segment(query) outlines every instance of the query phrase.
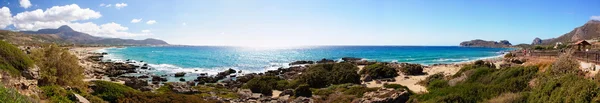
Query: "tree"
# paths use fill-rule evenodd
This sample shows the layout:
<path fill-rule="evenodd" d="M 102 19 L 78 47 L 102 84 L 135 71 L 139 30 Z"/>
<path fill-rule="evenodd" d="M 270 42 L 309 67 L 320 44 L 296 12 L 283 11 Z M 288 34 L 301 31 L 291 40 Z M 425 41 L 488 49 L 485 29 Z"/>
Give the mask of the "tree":
<path fill-rule="evenodd" d="M 82 80 L 83 78 L 83 74 L 84 68 L 78 64 L 78 58 L 71 54 L 66 50 L 55 45 L 51 45 L 48 47 L 37 50 L 33 52 L 33 57 L 40 69 L 40 74 L 41 78 L 39 81 L 41 85 L 52 85 L 71 86 L 82 87 L 84 83 Z"/>

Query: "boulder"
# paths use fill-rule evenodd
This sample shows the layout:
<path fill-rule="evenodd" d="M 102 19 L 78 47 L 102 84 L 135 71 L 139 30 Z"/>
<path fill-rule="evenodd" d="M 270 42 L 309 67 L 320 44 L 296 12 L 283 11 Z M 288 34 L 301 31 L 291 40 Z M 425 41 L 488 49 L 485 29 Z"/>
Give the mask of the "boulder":
<path fill-rule="evenodd" d="M 358 103 L 404 103 L 408 101 L 410 94 L 408 90 L 404 90 L 404 89 L 397 90 L 389 88 L 385 88 L 387 89 L 380 89 L 376 91 L 371 92 L 367 92 L 363 94 L 363 97 L 358 100 Z"/>
<path fill-rule="evenodd" d="M 291 89 L 287 89 L 283 91 L 279 94 L 280 98 L 282 96 L 286 96 L 287 95 L 292 96 L 294 93 L 295 92 Z"/>
<path fill-rule="evenodd" d="M 289 65 L 293 65 L 306 64 L 312 64 L 315 62 L 311 61 L 307 61 L 301 60 L 302 61 L 297 61 L 290 63 L 289 64 Z"/>
<path fill-rule="evenodd" d="M 176 93 L 187 94 L 192 94 L 199 93 L 199 91 L 197 89 L 193 88 L 187 84 L 183 82 L 173 82 L 165 84 L 170 86 L 172 91 Z"/>
<path fill-rule="evenodd" d="M 155 81 L 168 81 L 167 78 L 163 77 L 156 76 L 152 76 L 152 79 L 150 80 Z"/>
<path fill-rule="evenodd" d="M 183 81 L 181 82 L 187 81 L 183 78 L 180 78 L 179 81 Z"/>
<path fill-rule="evenodd" d="M 149 85 L 147 81 L 142 79 L 132 78 L 132 79 L 127 80 L 129 81 L 125 81 L 125 85 L 131 87 L 135 89 L 139 89 L 145 86 L 148 86 Z"/>
<path fill-rule="evenodd" d="M 333 63 L 336 61 L 332 60 L 323 58 L 323 60 L 322 58 L 319 62 L 318 60 L 317 63 Z"/>
<path fill-rule="evenodd" d="M 74 93 L 73 92 L 73 96 L 74 96 L 77 103 L 91 103 L 91 102 L 82 96 L 78 94 Z"/>
<path fill-rule="evenodd" d="M 351 62 L 358 61 L 362 60 L 362 58 L 350 57 L 343 57 L 342 60 L 347 62 Z"/>
<path fill-rule="evenodd" d="M 181 77 L 185 76 L 186 73 L 184 72 L 177 72 L 179 73 L 175 73 L 174 76 L 177 77 Z"/>

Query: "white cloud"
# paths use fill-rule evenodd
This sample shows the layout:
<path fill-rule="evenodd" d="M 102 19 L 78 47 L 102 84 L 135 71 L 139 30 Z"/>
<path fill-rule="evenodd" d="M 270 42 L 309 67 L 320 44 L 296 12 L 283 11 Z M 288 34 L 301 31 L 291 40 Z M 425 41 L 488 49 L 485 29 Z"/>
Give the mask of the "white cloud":
<path fill-rule="evenodd" d="M 186 26 L 188 24 L 184 22 L 184 23 L 181 24 L 184 26 Z"/>
<path fill-rule="evenodd" d="M 45 10 L 38 9 L 33 11 L 27 11 L 18 13 L 14 16 L 12 21 L 17 30 L 39 30 L 37 29 L 56 27 L 67 24 L 74 21 L 93 19 L 100 18 L 101 14 L 88 8 L 83 9 L 76 4 L 70 4 L 72 5 L 58 6 L 54 6 Z"/>
<path fill-rule="evenodd" d="M 141 17 L 140 19 L 133 19 L 132 18 L 131 23 L 137 23 L 141 21 L 142 21 Z"/>
<path fill-rule="evenodd" d="M 103 3 L 102 3 L 98 6 L 103 7 L 107 5 Z"/>
<path fill-rule="evenodd" d="M 151 25 L 153 24 L 158 23 L 154 20 L 150 20 L 145 23 Z"/>
<path fill-rule="evenodd" d="M 48 28 L 57 28 L 63 25 L 67 25 L 77 31 L 90 34 L 90 35 L 104 37 L 129 37 L 146 35 L 150 35 L 152 33 L 148 32 L 134 33 L 127 32 L 129 28 L 123 26 L 117 23 L 112 22 L 100 25 L 90 22 L 80 23 L 79 21 L 85 20 L 96 19 L 102 16 L 100 13 L 95 11 L 88 8 L 81 8 L 76 4 L 70 4 L 72 5 L 58 6 L 54 6 L 45 10 L 40 9 L 18 13 L 14 16 L 11 17 L 10 10 L 6 7 L 0 8 L 0 27 L 4 28 L 8 25 L 13 24 L 16 30 L 36 30 Z M 104 6 L 111 5 L 109 4 Z"/>
<path fill-rule="evenodd" d="M 590 18 L 591 20 L 595 20 L 600 21 L 600 16 L 591 16 Z"/>
<path fill-rule="evenodd" d="M 28 8 L 31 7 L 31 2 L 28 0 L 19 0 L 20 4 L 20 6 L 24 8 Z"/>
<path fill-rule="evenodd" d="M 88 22 L 84 23 L 75 23 L 67 24 L 75 30 L 81 32 L 87 33 L 94 36 L 107 37 L 114 37 L 112 38 L 121 37 L 132 37 L 137 36 L 150 35 L 150 32 L 134 33 L 130 33 L 126 31 L 130 28 L 128 28 L 121 25 L 113 22 L 100 25 L 90 22 Z"/>
<path fill-rule="evenodd" d="M 119 3 L 115 4 L 115 7 L 118 9 L 128 6 L 126 3 Z"/>
<path fill-rule="evenodd" d="M 150 33 L 152 31 L 148 30 L 143 30 L 140 32 L 145 33 Z"/>
<path fill-rule="evenodd" d="M 104 7 L 111 7 L 112 5 L 113 4 L 108 4 Z"/>
<path fill-rule="evenodd" d="M 4 7 L 0 8 L 0 29 L 2 29 L 7 28 L 5 27 L 9 25 L 12 24 L 12 17 L 11 17 L 12 15 L 9 8 L 7 7 Z"/>

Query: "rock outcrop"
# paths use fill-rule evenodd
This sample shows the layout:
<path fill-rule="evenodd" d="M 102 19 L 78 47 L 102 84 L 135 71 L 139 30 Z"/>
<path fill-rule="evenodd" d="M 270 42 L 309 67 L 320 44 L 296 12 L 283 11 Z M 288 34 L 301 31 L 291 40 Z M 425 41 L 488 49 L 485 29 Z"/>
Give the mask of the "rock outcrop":
<path fill-rule="evenodd" d="M 400 90 L 396 90 L 388 88 L 384 89 L 379 89 L 378 91 L 368 92 L 364 93 L 364 96 L 358 100 L 358 103 L 404 103 L 408 101 L 410 94 L 407 90 L 402 89 Z"/>
<path fill-rule="evenodd" d="M 460 43 L 460 46 L 467 47 L 509 47 L 513 45 L 508 41 L 506 40 L 502 40 L 498 42 L 494 41 L 487 41 L 479 39 L 475 39 L 477 40 L 465 41 Z"/>

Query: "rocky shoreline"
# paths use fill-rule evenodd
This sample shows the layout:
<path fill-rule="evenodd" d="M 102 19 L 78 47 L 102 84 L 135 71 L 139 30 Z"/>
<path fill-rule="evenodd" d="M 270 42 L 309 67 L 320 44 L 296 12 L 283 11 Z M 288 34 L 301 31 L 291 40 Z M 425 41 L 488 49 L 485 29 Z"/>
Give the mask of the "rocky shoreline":
<path fill-rule="evenodd" d="M 213 97 L 220 101 L 239 102 L 262 101 L 262 102 L 279 101 L 287 101 L 290 97 L 290 90 L 285 90 L 278 94 L 269 95 L 265 95 L 258 93 L 253 93 L 246 89 L 241 89 L 245 83 L 256 77 L 265 76 L 276 76 L 286 80 L 292 80 L 298 78 L 301 74 L 307 70 L 310 65 L 327 63 L 346 62 L 358 65 L 361 70 L 366 65 L 378 63 L 364 60 L 362 58 L 350 57 L 344 57 L 341 61 L 337 61 L 328 59 L 324 59 L 317 61 L 297 61 L 289 63 L 290 67 L 266 71 L 262 73 L 248 73 L 244 74 L 239 70 L 230 69 L 220 72 L 215 75 L 210 75 L 206 73 L 195 74 L 197 73 L 180 72 L 172 74 L 158 75 L 151 74 L 143 71 L 153 68 L 144 63 L 133 60 L 127 60 L 120 62 L 107 62 L 102 59 L 108 53 L 96 53 L 89 51 L 74 50 L 80 59 L 80 64 L 86 68 L 85 73 L 86 81 L 94 81 L 98 80 L 114 82 L 128 86 L 141 91 L 155 91 L 164 86 L 169 86 L 174 93 L 191 94 L 200 93 L 206 91 L 199 91 L 192 87 L 203 85 L 213 85 L 229 89 L 235 92 L 242 97 L 236 99 L 232 99 Z M 457 72 L 462 65 L 468 62 L 453 64 L 436 64 L 429 66 L 424 66 L 429 74 L 417 76 L 402 75 L 395 78 L 389 78 L 392 80 L 382 79 L 369 79 L 369 77 L 361 77 L 362 85 L 366 87 L 383 87 L 383 84 L 398 84 L 405 85 L 410 89 L 417 92 L 426 92 L 422 86 L 415 84 L 420 80 L 424 79 L 431 74 L 438 73 L 453 74 Z M 372 97 L 366 96 L 359 100 L 364 102 L 385 101 L 395 101 L 404 98 L 408 98 L 402 90 L 381 89 L 373 92 L 366 92 Z M 300 102 L 313 101 L 314 98 L 307 98 L 299 97 L 292 100 Z M 384 94 L 394 94 L 395 97 L 387 98 L 377 98 Z M 170 81 L 166 78 L 180 78 L 179 81 Z M 389 63 L 389 65 L 401 65 L 404 63 Z M 185 79 L 182 77 L 188 77 L 193 75 L 193 79 Z M 128 74 L 141 74 L 139 75 L 126 75 Z"/>

